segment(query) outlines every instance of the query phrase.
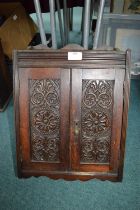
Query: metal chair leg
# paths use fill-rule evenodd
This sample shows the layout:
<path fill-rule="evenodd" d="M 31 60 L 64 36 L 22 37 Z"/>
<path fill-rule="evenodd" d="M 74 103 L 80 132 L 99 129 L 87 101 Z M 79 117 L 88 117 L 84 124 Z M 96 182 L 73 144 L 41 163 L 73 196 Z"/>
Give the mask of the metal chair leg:
<path fill-rule="evenodd" d="M 51 28 L 52 42 L 52 48 L 55 49 L 57 48 L 56 35 L 56 30 L 55 15 L 55 4 L 54 0 L 49 0 L 50 12 L 50 20 Z"/>
<path fill-rule="evenodd" d="M 61 13 L 60 4 L 59 0 L 56 0 L 56 5 L 58 14 L 59 26 L 60 30 L 60 34 L 62 45 L 63 47 L 64 45 L 64 34 L 62 20 Z"/>
<path fill-rule="evenodd" d="M 85 8 L 84 15 L 84 27 L 83 31 L 84 29 L 83 34 L 83 47 L 86 49 L 88 49 L 89 33 L 90 27 L 90 10 L 91 0 L 85 0 L 85 6 L 84 10 Z"/>
<path fill-rule="evenodd" d="M 69 35 L 69 31 L 68 26 L 67 22 L 68 24 L 68 19 L 67 6 L 67 1 L 65 0 L 63 0 L 63 5 L 64 7 L 63 12 L 64 26 L 65 40 L 65 44 L 68 44 L 69 36 L 68 38 Z"/>
<path fill-rule="evenodd" d="M 70 11 L 70 31 L 74 30 L 73 29 L 73 8 L 71 8 Z"/>
<path fill-rule="evenodd" d="M 86 8 L 82 7 L 82 11 L 81 24 L 81 31 L 83 34 L 84 22 L 84 11 L 85 9 Z"/>
<path fill-rule="evenodd" d="M 90 28 L 92 23 L 92 19 L 94 8 L 94 0 L 91 0 L 90 15 Z"/>
<path fill-rule="evenodd" d="M 37 17 L 38 25 L 39 25 L 39 29 L 40 33 L 41 41 L 43 45 L 47 45 L 47 40 L 46 39 L 44 26 L 43 21 L 42 15 L 41 11 L 40 4 L 39 0 L 34 0 L 34 4 Z"/>
<path fill-rule="evenodd" d="M 104 6 L 105 4 L 105 0 L 100 0 L 100 4 L 99 9 L 97 21 L 96 25 L 95 34 L 94 38 L 93 49 L 96 49 L 98 47 L 99 35 L 100 35 L 101 23 L 103 15 Z"/>

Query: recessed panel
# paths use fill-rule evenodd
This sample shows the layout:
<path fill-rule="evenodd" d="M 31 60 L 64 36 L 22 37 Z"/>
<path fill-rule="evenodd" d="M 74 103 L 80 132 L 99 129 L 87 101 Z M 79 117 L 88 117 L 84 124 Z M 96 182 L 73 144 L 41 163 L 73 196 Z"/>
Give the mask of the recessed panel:
<path fill-rule="evenodd" d="M 114 81 L 108 80 L 91 80 L 85 79 L 83 80 L 82 81 L 82 91 L 81 124 L 81 132 L 80 155 L 80 162 L 83 163 L 109 163 L 111 154 L 111 139 L 112 125 L 113 103 L 113 97 Z"/>
<path fill-rule="evenodd" d="M 58 79 L 43 79 L 39 80 L 31 79 L 29 80 L 30 108 L 30 124 L 31 154 L 32 160 L 37 161 L 43 161 L 54 162 L 59 161 L 59 155 L 60 133 L 60 80 Z"/>

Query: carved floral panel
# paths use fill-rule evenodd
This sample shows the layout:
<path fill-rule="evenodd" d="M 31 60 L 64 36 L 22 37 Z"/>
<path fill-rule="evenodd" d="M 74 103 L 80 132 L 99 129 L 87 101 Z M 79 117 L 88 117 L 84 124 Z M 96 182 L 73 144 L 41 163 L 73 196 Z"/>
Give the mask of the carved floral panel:
<path fill-rule="evenodd" d="M 108 163 L 110 158 L 111 136 L 112 123 L 113 101 L 113 93 L 114 83 L 113 81 L 97 80 L 83 80 L 82 85 L 82 96 L 81 119 L 82 119 L 81 126 L 81 141 L 80 145 L 81 147 L 80 152 L 80 156 L 81 162 L 86 163 Z"/>
<path fill-rule="evenodd" d="M 29 80 L 30 100 L 30 124 L 31 132 L 30 130 L 31 136 L 31 152 L 32 160 L 39 161 L 58 162 L 59 160 L 59 155 L 60 133 L 60 80 L 43 79 L 41 80 Z"/>

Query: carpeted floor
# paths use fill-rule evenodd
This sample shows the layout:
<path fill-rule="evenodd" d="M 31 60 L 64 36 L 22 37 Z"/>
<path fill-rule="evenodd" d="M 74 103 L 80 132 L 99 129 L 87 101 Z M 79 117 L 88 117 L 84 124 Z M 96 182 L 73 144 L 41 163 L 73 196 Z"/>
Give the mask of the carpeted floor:
<path fill-rule="evenodd" d="M 15 175 L 15 137 L 14 124 L 13 103 L 12 99 L 4 113 L 0 113 L 0 210 L 76 210 L 140 210 L 140 80 L 133 80 L 131 84 L 131 94 L 128 126 L 126 146 L 126 155 L 124 169 L 124 177 L 122 183 L 114 183 L 107 181 L 103 182 L 98 180 L 92 180 L 85 182 L 76 181 L 70 182 L 62 180 L 55 181 L 46 177 L 23 179 L 18 179 Z M 76 43 L 80 42 L 80 34 L 73 32 L 71 37 Z M 76 34 L 76 40 L 74 37 Z"/>

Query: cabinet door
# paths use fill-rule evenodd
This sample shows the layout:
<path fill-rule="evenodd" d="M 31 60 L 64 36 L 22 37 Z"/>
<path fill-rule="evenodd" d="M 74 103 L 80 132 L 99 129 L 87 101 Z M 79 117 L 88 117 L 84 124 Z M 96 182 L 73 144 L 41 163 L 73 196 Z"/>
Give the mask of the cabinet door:
<path fill-rule="evenodd" d="M 63 170 L 67 168 L 69 163 L 68 159 L 69 153 L 68 149 L 69 141 L 69 102 L 70 80 L 70 70 L 66 69 L 52 68 L 24 68 L 26 69 L 19 68 L 19 78 L 20 84 L 19 93 L 15 93 L 19 96 L 19 116 L 16 109 L 16 114 L 17 122 L 19 121 L 18 129 L 19 131 L 17 138 L 18 150 L 18 158 L 21 163 L 22 172 L 26 174 L 31 171 L 35 171 L 37 172 L 42 171 Z"/>
<path fill-rule="evenodd" d="M 122 118 L 123 104 L 123 92 L 124 70 L 118 69 L 72 69 L 72 97 L 71 120 L 71 132 L 70 136 L 71 146 L 71 166 L 72 170 L 76 171 L 87 172 L 117 172 L 119 165 L 119 156 L 121 133 Z"/>

